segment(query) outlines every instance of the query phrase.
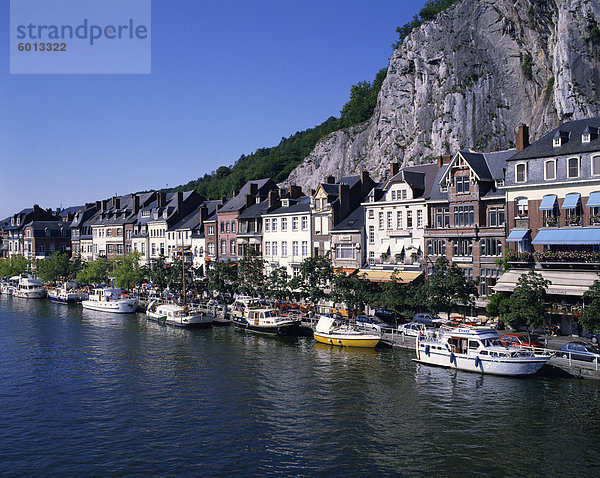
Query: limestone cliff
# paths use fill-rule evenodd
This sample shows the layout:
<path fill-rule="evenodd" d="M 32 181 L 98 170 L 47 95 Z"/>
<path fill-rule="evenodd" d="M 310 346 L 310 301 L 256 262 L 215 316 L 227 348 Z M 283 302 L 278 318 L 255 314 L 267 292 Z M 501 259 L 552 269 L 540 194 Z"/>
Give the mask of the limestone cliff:
<path fill-rule="evenodd" d="M 303 163 L 292 172 L 286 183 L 302 185 L 305 190 L 314 187 L 328 175 L 342 176 L 366 169 L 377 179 L 383 179 L 390 161 L 399 161 L 405 164 L 428 162 L 439 154 L 452 153 L 462 147 L 483 150 L 504 149 L 514 145 L 514 131 L 521 122 L 529 125 L 532 139 L 536 139 L 562 121 L 600 115 L 600 3 L 596 0 L 464 0 L 411 33 L 391 57 L 386 79 L 379 94 L 377 106 L 371 119 L 363 124 L 333 133 L 322 139 Z"/>

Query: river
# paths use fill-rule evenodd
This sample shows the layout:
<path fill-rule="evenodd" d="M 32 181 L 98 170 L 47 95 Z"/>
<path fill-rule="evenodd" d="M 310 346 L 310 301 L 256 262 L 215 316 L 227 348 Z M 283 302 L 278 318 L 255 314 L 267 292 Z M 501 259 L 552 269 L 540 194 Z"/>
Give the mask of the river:
<path fill-rule="evenodd" d="M 314 343 L 312 338 L 278 338 L 254 335 L 228 326 L 191 331 L 165 327 L 146 320 L 144 314 L 114 315 L 37 300 L 0 297 L 0 471 L 3 476 L 231 476 L 235 475 L 324 476 L 594 476 L 600 465 L 600 384 L 595 381 L 546 377 L 512 378 L 485 376 L 415 364 L 411 351 L 387 348 L 368 350 L 334 348 Z"/>

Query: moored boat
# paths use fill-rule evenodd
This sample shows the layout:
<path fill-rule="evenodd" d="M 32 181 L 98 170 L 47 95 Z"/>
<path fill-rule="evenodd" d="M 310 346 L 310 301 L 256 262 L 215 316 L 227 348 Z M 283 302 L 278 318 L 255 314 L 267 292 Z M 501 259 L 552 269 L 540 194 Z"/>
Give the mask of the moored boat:
<path fill-rule="evenodd" d="M 48 296 L 51 302 L 63 304 L 67 304 L 76 303 L 81 301 L 87 299 L 87 294 L 84 293 L 73 288 L 69 288 L 67 284 L 61 284 L 61 285 L 53 289 L 48 290 Z"/>
<path fill-rule="evenodd" d="M 349 325 L 335 325 L 335 318 L 326 316 L 321 316 L 318 321 L 313 334 L 316 341 L 325 344 L 340 346 L 359 347 L 373 348 L 377 346 L 381 339 L 380 335 L 372 332 Z"/>
<path fill-rule="evenodd" d="M 189 309 L 188 307 L 170 303 L 162 304 L 152 301 L 148 305 L 146 313 L 148 319 L 169 325 L 186 328 L 201 327 L 210 326 L 213 322 L 213 316 L 211 314 Z"/>
<path fill-rule="evenodd" d="M 135 312 L 138 303 L 138 299 L 128 299 L 122 297 L 121 289 L 103 288 L 96 288 L 91 291 L 87 300 L 82 300 L 82 306 L 87 309 L 105 312 L 120 313 L 131 313 Z"/>
<path fill-rule="evenodd" d="M 500 375 L 528 375 L 536 373 L 551 358 L 551 354 L 537 354 L 530 350 L 503 346 L 498 341 L 499 336 L 496 330 L 488 327 L 477 326 L 469 327 L 462 326 L 451 328 L 441 328 L 438 332 L 430 333 L 425 336 L 419 336 L 416 342 L 416 348 L 417 362 L 468 371 Z"/>
<path fill-rule="evenodd" d="M 30 276 L 20 277 L 17 287 L 13 291 L 13 296 L 22 298 L 35 299 L 44 298 L 46 295 L 46 290 L 43 285 L 41 281 Z"/>
<path fill-rule="evenodd" d="M 273 335 L 298 335 L 301 321 L 298 319 L 281 316 L 276 309 L 268 307 L 255 307 L 250 302 L 246 306 L 234 308 L 232 316 L 232 321 L 237 327 L 255 332 Z"/>

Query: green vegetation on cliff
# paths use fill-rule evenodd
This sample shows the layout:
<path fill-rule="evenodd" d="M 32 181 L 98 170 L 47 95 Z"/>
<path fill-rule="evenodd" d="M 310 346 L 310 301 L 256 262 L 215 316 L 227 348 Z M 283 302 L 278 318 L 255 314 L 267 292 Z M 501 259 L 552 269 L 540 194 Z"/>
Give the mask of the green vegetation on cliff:
<path fill-rule="evenodd" d="M 424 23 L 432 20 L 440 13 L 462 0 L 428 0 L 418 14 L 414 16 L 412 20 L 401 27 L 398 27 L 396 30 L 399 35 L 399 40 L 394 44 L 394 48 L 398 48 L 406 37 L 415 29 Z"/>
<path fill-rule="evenodd" d="M 190 190 L 195 189 L 198 193 L 207 198 L 216 199 L 231 195 L 234 190 L 238 190 L 249 180 L 264 178 L 272 178 L 276 183 L 285 180 L 293 169 L 310 153 L 320 139 L 332 132 L 364 122 L 371 117 L 377 101 L 377 97 L 387 73 L 387 69 L 381 69 L 377 74 L 373 82 L 364 81 L 352 86 L 350 92 L 350 99 L 343 107 L 339 118 L 331 117 L 324 122 L 314 127 L 294 134 L 287 138 L 283 138 L 277 146 L 266 148 L 261 148 L 249 155 L 242 155 L 232 167 L 222 166 L 213 172 L 174 189 L 174 191 Z"/>

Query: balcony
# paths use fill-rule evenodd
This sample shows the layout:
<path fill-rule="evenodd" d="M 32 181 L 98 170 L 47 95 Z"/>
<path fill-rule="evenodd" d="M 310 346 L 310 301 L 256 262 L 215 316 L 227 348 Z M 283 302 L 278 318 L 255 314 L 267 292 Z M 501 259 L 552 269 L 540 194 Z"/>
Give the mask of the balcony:
<path fill-rule="evenodd" d="M 519 216 L 514 218 L 515 224 L 515 228 L 518 229 L 529 229 L 529 217 L 527 216 Z"/>

